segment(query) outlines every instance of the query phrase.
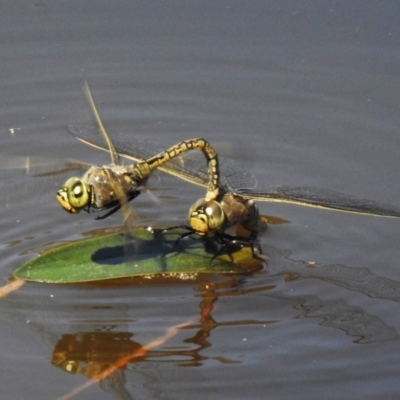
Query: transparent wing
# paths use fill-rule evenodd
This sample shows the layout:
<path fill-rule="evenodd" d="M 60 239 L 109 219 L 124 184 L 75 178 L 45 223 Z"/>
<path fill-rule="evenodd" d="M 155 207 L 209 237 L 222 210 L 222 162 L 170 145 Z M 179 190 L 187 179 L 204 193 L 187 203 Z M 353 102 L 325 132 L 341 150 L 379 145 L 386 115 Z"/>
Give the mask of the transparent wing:
<path fill-rule="evenodd" d="M 83 90 L 87 100 L 97 124 L 99 132 L 102 138 L 106 145 L 106 149 L 110 155 L 112 164 L 116 165 L 120 165 L 121 161 L 119 156 L 111 139 L 105 129 L 99 114 L 91 92 L 87 81 L 84 82 Z M 119 183 L 109 181 L 113 188 L 113 192 L 117 194 L 116 195 L 120 205 L 121 210 L 124 216 L 124 222 L 128 219 L 132 212 L 132 207 L 128 203 L 127 193 L 125 193 Z M 128 227 L 126 227 L 126 231 L 129 231 Z"/>
<path fill-rule="evenodd" d="M 119 165 L 120 163 L 119 157 L 114 146 L 107 133 L 103 125 L 93 98 L 87 81 L 85 81 L 83 86 L 83 90 L 94 117 L 98 126 L 98 130 L 103 139 L 107 145 L 107 149 L 110 154 L 112 164 Z"/>
<path fill-rule="evenodd" d="M 260 201 L 281 202 L 361 214 L 396 217 L 400 217 L 400 208 L 398 207 L 363 199 L 329 190 L 310 187 L 271 186 L 262 191 L 255 190 L 257 181 L 253 174 L 240 167 L 237 163 L 229 159 L 220 158 L 221 183 L 225 192 L 236 192 Z M 197 152 L 192 152 L 186 156 L 177 158 L 164 165 L 159 169 L 188 181 L 206 187 L 208 180 L 207 168 L 202 155 Z M 118 153 L 126 158 L 136 161 L 141 161 L 154 155 L 163 150 L 159 148 L 152 143 L 136 139 L 132 135 L 124 134 L 117 134 L 112 140 Z M 96 128 L 85 126 L 71 125 L 67 127 L 69 132 L 84 142 L 95 147 L 108 150 L 97 133 Z"/>
<path fill-rule="evenodd" d="M 201 152 L 195 151 L 190 151 L 182 156 L 175 158 L 159 168 L 159 169 L 165 172 L 195 184 L 206 187 L 208 186 L 208 178 L 207 165 Z M 134 161 L 143 161 L 159 153 L 165 149 L 158 146 L 151 142 L 134 138 L 132 134 L 126 134 L 121 133 L 113 135 L 111 139 L 119 155 Z M 254 189 L 257 185 L 257 180 L 253 174 L 243 169 L 230 159 L 219 157 L 222 186 L 228 191 L 234 191 L 239 188 L 249 190 Z M 66 128 L 70 133 L 85 143 L 103 150 L 108 151 L 106 145 L 99 135 L 97 128 L 79 125 L 70 125 Z"/>
<path fill-rule="evenodd" d="M 29 207 L 33 210 L 41 204 L 54 203 L 54 194 L 66 178 L 71 174 L 80 175 L 88 168 L 87 164 L 76 161 L 42 157 L 10 156 L 5 154 L 1 154 L 0 159 L 0 200 L 2 205 L 6 207 L 10 206 L 17 210 L 17 204 L 21 207 Z"/>
<path fill-rule="evenodd" d="M 283 202 L 301 205 L 356 213 L 361 214 L 395 217 L 400 217 L 400 207 L 380 203 L 373 201 L 362 199 L 352 196 L 329 190 L 310 187 L 293 187 L 281 186 L 279 187 L 269 187 L 263 191 L 239 190 L 238 193 L 255 199 L 260 201 Z"/>
<path fill-rule="evenodd" d="M 1 155 L 0 164 L 0 170 L 24 170 L 25 173 L 34 176 L 42 177 L 49 176 L 58 175 L 71 172 L 72 171 L 79 171 L 83 172 L 89 168 L 91 164 L 77 160 L 71 159 L 56 159 L 25 156 L 13 156 Z"/>

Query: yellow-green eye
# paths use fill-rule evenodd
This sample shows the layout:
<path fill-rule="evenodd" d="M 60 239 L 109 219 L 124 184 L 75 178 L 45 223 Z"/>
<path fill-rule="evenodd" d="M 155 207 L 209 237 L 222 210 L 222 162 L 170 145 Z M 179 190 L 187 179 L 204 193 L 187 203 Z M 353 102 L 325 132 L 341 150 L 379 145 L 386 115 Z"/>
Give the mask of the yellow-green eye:
<path fill-rule="evenodd" d="M 192 206 L 189 212 L 189 218 L 190 224 L 192 228 L 197 234 L 202 235 L 206 235 L 213 236 L 218 229 L 222 228 L 225 220 L 225 215 L 221 206 L 218 202 L 214 201 L 208 201 L 208 202 L 204 199 L 200 199 Z"/>
<path fill-rule="evenodd" d="M 90 203 L 90 199 L 89 192 L 85 184 L 78 178 L 69 178 L 65 183 L 61 189 L 57 192 L 56 196 L 57 200 L 62 207 L 68 212 L 73 213 L 77 213 Z"/>

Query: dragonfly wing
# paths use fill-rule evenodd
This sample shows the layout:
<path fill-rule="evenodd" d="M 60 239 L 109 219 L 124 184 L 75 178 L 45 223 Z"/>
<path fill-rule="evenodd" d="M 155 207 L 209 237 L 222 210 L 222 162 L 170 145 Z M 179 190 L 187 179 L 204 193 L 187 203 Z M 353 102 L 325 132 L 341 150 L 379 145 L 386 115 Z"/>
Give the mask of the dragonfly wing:
<path fill-rule="evenodd" d="M 54 160 L 56 159 L 25 156 L 12 156 L 2 155 L 0 162 L 0 170 L 25 170 L 26 173 L 36 177 L 58 175 L 73 171 L 84 171 L 91 165 L 87 163 L 72 159 L 62 159 Z"/>
<path fill-rule="evenodd" d="M 107 145 L 108 150 L 110 154 L 111 159 L 111 163 L 116 165 L 120 164 L 120 160 L 115 148 L 106 131 L 104 127 L 100 117 L 95 103 L 93 98 L 87 81 L 85 81 L 83 88 L 84 93 L 97 123 L 99 132 Z"/>
<path fill-rule="evenodd" d="M 257 180 L 255 176 L 237 163 L 237 162 L 230 159 L 224 158 L 220 158 L 221 183 L 226 192 L 234 192 L 240 189 L 243 190 L 254 190 L 257 186 Z"/>
<path fill-rule="evenodd" d="M 163 172 L 176 176 L 191 183 L 206 187 L 208 186 L 208 176 L 207 165 L 202 154 L 197 151 L 191 151 L 179 157 L 173 159 L 159 168 Z M 136 138 L 131 134 L 126 134 L 120 133 L 111 136 L 112 141 L 118 154 L 128 159 L 138 162 L 143 161 L 165 150 L 151 142 Z M 239 188 L 244 188 L 247 190 L 255 189 L 257 182 L 253 174 L 243 169 L 233 161 L 229 159 L 220 157 L 219 160 L 220 164 L 221 184 L 225 191 L 233 191 Z M 66 128 L 70 133 L 83 142 L 97 148 L 108 151 L 107 147 L 101 138 L 99 137 L 97 129 L 89 126 L 77 125 L 70 125 Z"/>
<path fill-rule="evenodd" d="M 126 145 L 124 142 L 129 139 L 128 135 L 120 134 L 117 137 L 113 137 L 112 140 L 117 152 L 124 157 L 137 162 L 143 161 L 148 158 L 154 155 L 152 151 L 142 146 L 142 142 L 133 138 L 129 138 L 132 142 L 131 146 Z M 67 128 L 68 132 L 84 143 L 96 148 L 109 152 L 108 148 L 98 133 L 98 128 L 82 125 L 68 125 Z M 129 147 L 132 147 L 133 151 L 129 152 Z M 154 149 L 154 144 L 150 147 Z"/>
<path fill-rule="evenodd" d="M 282 186 L 280 187 L 271 187 L 264 191 L 260 191 L 238 190 L 237 193 L 262 201 L 283 202 L 301 205 L 361 214 L 392 217 L 400 217 L 400 209 L 399 207 L 359 198 L 325 189 L 321 189 L 309 187 L 292 187 Z"/>

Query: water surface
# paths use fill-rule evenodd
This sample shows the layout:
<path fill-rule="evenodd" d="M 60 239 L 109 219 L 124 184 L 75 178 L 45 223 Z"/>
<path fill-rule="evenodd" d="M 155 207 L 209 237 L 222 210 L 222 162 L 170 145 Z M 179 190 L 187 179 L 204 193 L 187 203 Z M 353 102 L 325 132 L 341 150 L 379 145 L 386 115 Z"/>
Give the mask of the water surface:
<path fill-rule="evenodd" d="M 124 132 L 168 146 L 190 137 L 204 137 L 257 176 L 259 188 L 274 184 L 328 188 L 385 203 L 399 204 L 399 69 L 400 14 L 397 2 L 302 2 L 290 1 L 181 3 L 176 1 L 144 3 L 90 1 L 79 5 L 64 1 L 15 1 L 4 8 L 0 30 L 2 39 L 1 98 L 1 157 L 20 156 L 48 157 L 55 163 L 64 158 L 76 158 L 92 163 L 108 163 L 106 154 L 82 145 L 65 131 L 66 124 L 92 122 L 81 91 L 84 78 L 89 81 L 108 132 Z M 234 280 L 218 277 L 182 284 L 163 283 L 111 286 L 95 285 L 75 286 L 28 284 L 0 302 L 0 315 L 2 330 L 0 371 L 3 398 L 59 399 L 86 381 L 101 364 L 103 354 L 113 357 L 134 350 L 163 334 L 170 326 L 190 321 L 178 334 L 102 383 L 88 388 L 76 398 L 169 398 L 174 399 L 241 398 L 308 399 L 396 399 L 400 391 L 398 376 L 400 359 L 396 351 L 400 329 L 399 220 L 324 211 L 310 208 L 266 203 L 259 205 L 262 213 L 288 219 L 290 224 L 271 226 L 261 241 L 269 262 L 264 272 Z M 117 215 L 99 223 L 90 215 L 71 216 L 63 212 L 55 202 L 54 193 L 67 176 L 36 178 L 22 170 L 1 170 L 0 175 L 1 217 L 0 248 L 2 259 L 0 280 L 4 285 L 14 270 L 34 255 L 30 249 L 79 238 L 94 229 L 121 225 Z M 144 193 L 134 203 L 138 225 L 174 225 L 185 221 L 188 206 L 204 191 L 160 174 L 149 182 L 159 203 Z M 55 365 L 67 345 L 75 349 L 81 370 L 64 363 L 64 370 Z"/>

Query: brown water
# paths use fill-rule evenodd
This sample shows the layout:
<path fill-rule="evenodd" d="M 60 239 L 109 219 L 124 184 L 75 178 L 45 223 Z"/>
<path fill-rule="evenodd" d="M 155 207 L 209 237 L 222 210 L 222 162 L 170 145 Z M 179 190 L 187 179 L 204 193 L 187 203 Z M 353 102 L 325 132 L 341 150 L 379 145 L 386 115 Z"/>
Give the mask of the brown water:
<path fill-rule="evenodd" d="M 204 136 L 257 176 L 260 190 L 268 184 L 323 187 L 399 206 L 399 184 L 400 16 L 398 2 L 293 1 L 235 2 L 160 2 L 145 3 L 89 1 L 84 3 L 15 1 L 3 7 L 1 32 L 0 107 L 1 157 L 20 156 L 48 157 L 55 162 L 68 156 L 92 163 L 107 163 L 106 154 L 84 146 L 65 132 L 68 123 L 86 123 L 90 116 L 81 91 L 84 78 L 88 80 L 109 133 L 122 131 L 168 146 L 186 138 Z M 188 325 L 169 340 L 132 361 L 106 381 L 84 389 L 75 398 L 217 399 L 397 399 L 400 391 L 398 343 L 400 328 L 399 219 L 368 217 L 265 202 L 259 205 L 262 213 L 288 219 L 292 223 L 271 227 L 262 240 L 263 251 L 270 258 L 265 271 L 238 279 L 215 277 L 187 283 L 63 286 L 30 283 L 0 302 L 1 340 L 0 378 L 3 398 L 54 399 L 70 393 L 111 362 L 138 349 L 173 326 L 189 320 Z M 71 216 L 60 210 L 53 195 L 66 176 L 36 178 L 22 170 L 1 170 L 0 174 L 1 222 L 0 238 L 1 284 L 6 284 L 14 269 L 33 256 L 30 250 L 50 243 L 75 239 L 94 229 L 121 224 L 118 215 L 99 223 L 90 215 Z M 158 203 L 145 193 L 134 201 L 138 225 L 184 223 L 188 206 L 204 191 L 157 174 L 150 183 Z M 62 356 L 76 361 L 56 367 Z"/>

